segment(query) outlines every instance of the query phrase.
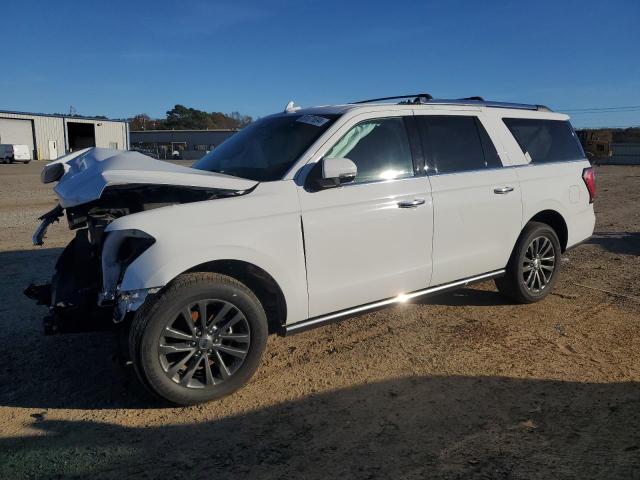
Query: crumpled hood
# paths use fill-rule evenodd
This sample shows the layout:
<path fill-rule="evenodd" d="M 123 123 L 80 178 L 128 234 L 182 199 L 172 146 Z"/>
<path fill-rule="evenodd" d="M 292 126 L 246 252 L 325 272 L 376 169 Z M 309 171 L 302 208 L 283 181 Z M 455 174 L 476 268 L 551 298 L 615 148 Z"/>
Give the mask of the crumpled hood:
<path fill-rule="evenodd" d="M 65 172 L 54 189 L 63 208 L 71 207 L 97 200 L 107 186 L 132 184 L 168 185 L 201 188 L 211 188 L 235 191 L 243 191 L 252 188 L 258 182 L 230 176 L 194 169 L 151 158 L 138 152 L 101 148 L 88 148 L 62 157 L 46 166 L 45 170 L 55 163 L 63 163 Z"/>

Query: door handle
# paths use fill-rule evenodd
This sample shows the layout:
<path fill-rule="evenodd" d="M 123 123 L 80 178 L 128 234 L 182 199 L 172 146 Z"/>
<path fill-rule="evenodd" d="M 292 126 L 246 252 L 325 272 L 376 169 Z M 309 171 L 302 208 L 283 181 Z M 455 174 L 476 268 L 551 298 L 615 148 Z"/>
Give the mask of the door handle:
<path fill-rule="evenodd" d="M 420 205 L 422 205 L 425 203 L 425 199 L 419 198 L 415 198 L 417 199 L 399 201 L 397 204 L 399 208 L 416 208 Z"/>
<path fill-rule="evenodd" d="M 494 188 L 494 193 L 497 194 L 506 194 L 513 191 L 514 189 L 513 187 L 507 186 L 505 187 L 500 187 Z"/>

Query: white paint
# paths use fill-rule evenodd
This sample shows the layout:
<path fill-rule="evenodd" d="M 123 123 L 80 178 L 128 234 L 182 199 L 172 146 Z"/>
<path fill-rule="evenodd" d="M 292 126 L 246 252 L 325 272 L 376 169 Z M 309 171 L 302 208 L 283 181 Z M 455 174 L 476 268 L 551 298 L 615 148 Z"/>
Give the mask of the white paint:
<path fill-rule="evenodd" d="M 208 172 L 153 159 L 138 152 L 98 148 L 89 148 L 67 155 L 50 164 L 64 163 L 66 172 L 54 189 L 60 200 L 60 204 L 65 208 L 85 203 L 99 198 L 106 187 L 110 185 L 135 184 L 147 184 L 204 187 L 233 190 L 246 190 L 253 187 L 257 182 L 215 173 Z"/>

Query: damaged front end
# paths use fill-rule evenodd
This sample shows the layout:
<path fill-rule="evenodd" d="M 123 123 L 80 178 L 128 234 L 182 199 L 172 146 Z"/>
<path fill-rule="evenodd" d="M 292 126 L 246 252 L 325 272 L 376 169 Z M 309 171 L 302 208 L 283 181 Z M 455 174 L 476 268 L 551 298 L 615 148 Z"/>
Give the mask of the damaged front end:
<path fill-rule="evenodd" d="M 145 183 L 146 176 L 150 182 L 157 180 L 157 174 L 149 171 L 150 161 L 159 163 L 164 174 L 168 167 L 158 160 L 144 159 L 147 175 L 138 170 L 129 177 L 136 177 L 136 183 L 110 185 L 108 162 L 102 162 L 99 173 L 102 184 L 97 194 L 87 192 L 87 181 L 83 182 L 83 194 L 88 201 L 82 202 L 77 197 L 78 189 L 63 185 L 67 177 L 73 177 L 73 166 L 65 170 L 68 174 L 56 174 L 59 183 L 56 191 L 60 199 L 60 204 L 39 218 L 42 222 L 32 237 L 34 245 L 42 245 L 48 226 L 66 214 L 69 228 L 76 231 L 75 237 L 67 246 L 57 260 L 51 282 L 43 285 L 31 285 L 23 292 L 39 304 L 49 306 L 49 314 L 44 320 L 45 334 L 83 332 L 110 328 L 126 319 L 128 314 L 137 310 L 149 296 L 158 292 L 159 288 L 122 292 L 120 286 L 126 269 L 157 241 L 145 231 L 133 229 L 107 231 L 108 226 L 121 217 L 159 208 L 245 194 L 248 190 L 236 190 L 203 185 L 202 175 L 198 174 L 198 186 L 185 184 L 177 185 Z M 129 158 L 128 168 L 140 160 L 130 152 L 114 152 L 114 156 Z M 188 168 L 171 166 L 177 168 L 176 176 L 186 183 L 189 176 Z M 90 165 L 92 159 L 84 155 L 73 157 Z M 65 190 L 76 196 L 76 202 L 59 193 Z M 231 182 L 226 179 L 225 188 Z M 67 183 L 78 181 L 72 178 Z M 122 176 L 121 168 L 117 173 Z"/>

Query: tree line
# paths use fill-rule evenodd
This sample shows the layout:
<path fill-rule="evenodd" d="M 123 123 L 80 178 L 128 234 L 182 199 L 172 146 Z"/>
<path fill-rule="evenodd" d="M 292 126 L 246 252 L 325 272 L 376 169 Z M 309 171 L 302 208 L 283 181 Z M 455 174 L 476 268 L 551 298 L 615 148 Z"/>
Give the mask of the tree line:
<path fill-rule="evenodd" d="M 235 112 L 228 114 L 220 112 L 207 112 L 177 104 L 172 109 L 167 111 L 165 118 L 153 119 L 148 115 L 143 113 L 136 115 L 129 120 L 131 131 L 150 130 L 201 130 L 224 129 L 240 129 L 252 122 L 252 117 Z"/>

